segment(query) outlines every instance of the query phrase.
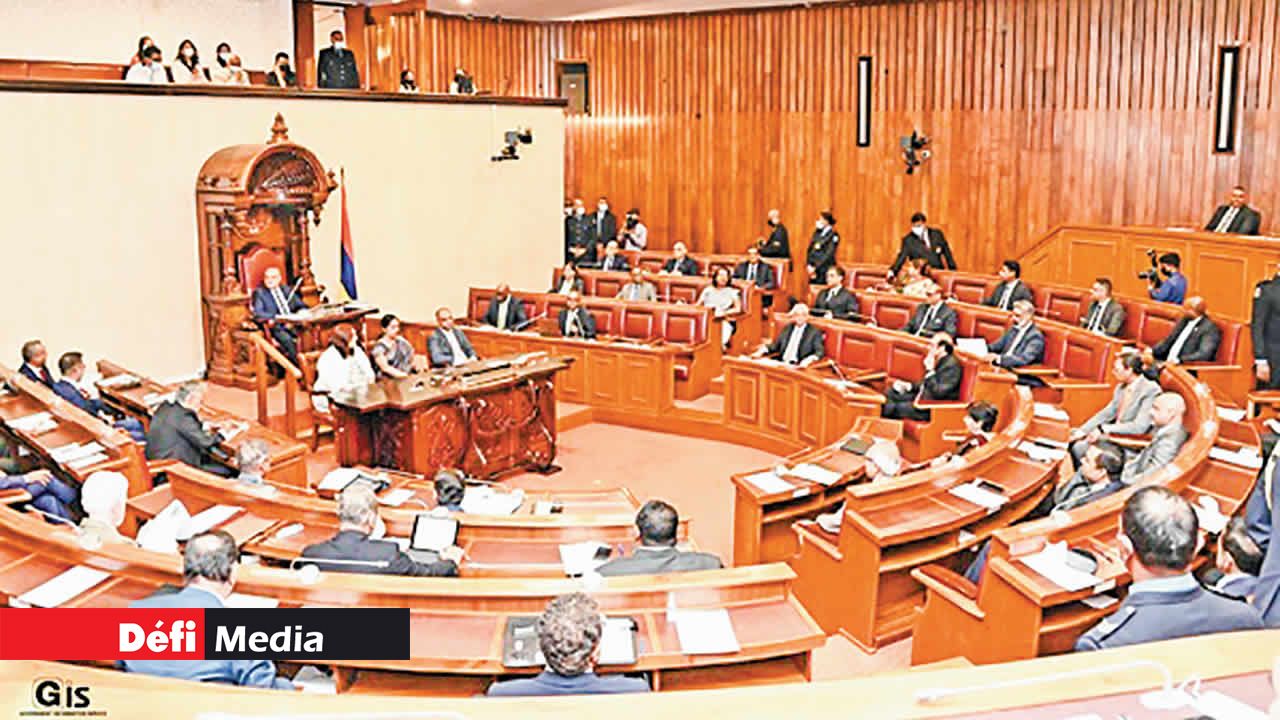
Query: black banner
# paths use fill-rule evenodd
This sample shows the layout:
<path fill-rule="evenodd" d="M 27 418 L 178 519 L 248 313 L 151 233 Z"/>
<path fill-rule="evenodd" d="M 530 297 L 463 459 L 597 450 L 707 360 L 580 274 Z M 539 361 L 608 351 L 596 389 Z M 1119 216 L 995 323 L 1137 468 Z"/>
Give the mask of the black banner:
<path fill-rule="evenodd" d="M 410 655 L 410 611 L 405 608 L 350 608 L 238 609 L 205 609 L 204 640 L 204 656 L 208 659 L 260 659 L 313 661 L 336 660 L 408 660 Z"/>

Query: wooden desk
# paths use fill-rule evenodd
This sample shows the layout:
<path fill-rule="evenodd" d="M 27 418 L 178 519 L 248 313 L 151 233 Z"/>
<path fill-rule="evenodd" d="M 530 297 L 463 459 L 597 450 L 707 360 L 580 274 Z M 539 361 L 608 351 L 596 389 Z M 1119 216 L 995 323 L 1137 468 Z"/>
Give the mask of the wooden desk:
<path fill-rule="evenodd" d="M 1066 522 L 1048 518 L 997 531 L 993 535 L 987 569 L 976 587 L 943 568 L 920 568 L 912 576 L 927 587 L 928 593 L 913 642 L 913 662 L 924 663 L 960 654 L 977 663 L 998 662 L 1070 650 L 1078 636 L 1116 608 L 1094 609 L 1080 602 L 1095 593 L 1117 588 L 1122 592 L 1130 580 L 1127 571 L 1117 560 L 1117 522 L 1130 489 L 1065 513 Z M 1189 407 L 1183 425 L 1195 430 L 1172 463 L 1155 474 L 1151 482 L 1165 485 L 1196 503 L 1201 495 L 1213 496 L 1223 513 L 1232 515 L 1248 497 L 1257 471 L 1210 459 L 1207 454 L 1215 444 L 1234 449 L 1238 444 L 1220 437 L 1215 405 L 1210 390 L 1179 368 L 1167 368 L 1160 379 L 1166 390 L 1181 394 Z M 1101 585 L 1076 592 L 1066 592 L 1015 559 L 1019 556 L 1038 551 L 1047 542 L 1061 541 L 1090 550 L 1103 561 L 1097 572 Z"/>
<path fill-rule="evenodd" d="M 266 477 L 273 482 L 300 487 L 309 485 L 305 460 L 307 451 L 306 445 L 284 434 L 252 421 L 206 405 L 199 410 L 202 420 L 212 423 L 234 421 L 247 425 L 246 429 L 222 445 L 220 449 L 226 454 L 232 467 L 237 450 L 246 440 L 257 439 L 266 442 L 271 454 L 271 466 Z M 131 375 L 140 381 L 134 386 L 110 387 L 98 386 L 102 399 L 111 406 L 140 420 L 148 428 L 157 397 L 167 395 L 177 390 L 176 386 L 163 384 L 106 360 L 99 360 L 98 365 L 99 374 L 105 379 L 121 375 Z"/>
<path fill-rule="evenodd" d="M 349 324 L 363 335 L 364 325 L 364 318 L 375 315 L 378 311 L 377 307 L 342 304 L 313 307 L 295 316 L 279 316 L 276 321 L 293 329 L 298 338 L 298 353 L 323 351 L 327 346 L 329 338 L 334 328 L 343 324 Z"/>
<path fill-rule="evenodd" d="M 128 478 L 130 495 L 151 489 L 151 478 L 141 446 L 124 433 L 101 419 L 79 409 L 54 394 L 49 388 L 20 375 L 15 371 L 0 364 L 0 425 L 8 438 L 33 453 L 45 467 L 51 468 L 62 479 L 72 481 L 78 487 L 92 473 L 98 471 L 117 471 Z M 94 441 L 102 446 L 107 459 L 89 466 L 74 468 L 54 460 L 54 450 L 72 443 L 86 444 Z M 11 422 L 41 412 L 49 412 L 58 425 L 48 432 L 32 432 L 15 428 Z M 3 390 L 3 384 L 8 384 L 13 390 Z"/>
<path fill-rule="evenodd" d="M 606 613 L 635 617 L 641 625 L 639 662 L 617 671 L 649 673 L 657 689 L 688 689 L 736 684 L 745 673 L 758 683 L 808 680 L 810 651 L 826 642 L 824 635 L 789 590 L 795 574 L 783 564 L 665 575 L 610 578 L 591 592 Z M 473 695 L 498 677 L 535 673 L 538 669 L 510 670 L 501 665 L 502 632 L 508 616 L 538 614 L 552 597 L 581 589 L 581 582 L 566 579 L 418 578 L 321 572 L 315 583 L 306 584 L 290 570 L 249 565 L 239 567 L 236 591 L 278 599 L 283 606 L 322 606 L 407 607 L 413 611 L 411 658 L 405 661 L 346 661 L 334 663 L 341 671 L 341 690 L 371 686 L 381 691 Z M 70 607 L 119 607 L 152 593 L 161 583 L 182 584 L 181 558 L 110 542 L 95 550 L 82 548 L 72 530 L 54 528 L 37 515 L 0 505 L 0 598 L 5 601 L 76 565 L 87 565 L 113 573 L 109 580 L 66 603 Z M 685 608 L 726 608 L 735 627 L 742 650 L 732 655 L 687 656 L 679 652 L 674 628 L 665 621 L 668 601 Z M 384 675 L 385 670 L 413 675 Z"/>
<path fill-rule="evenodd" d="M 521 467 L 539 469 L 551 466 L 556 454 L 555 375 L 570 366 L 572 359 L 545 356 L 527 359 L 494 357 L 459 368 L 400 378 L 385 378 L 357 391 L 330 394 L 336 423 L 335 438 L 338 460 L 341 466 L 365 465 L 393 468 L 429 476 L 443 468 L 461 468 L 472 476 L 490 477 Z"/>

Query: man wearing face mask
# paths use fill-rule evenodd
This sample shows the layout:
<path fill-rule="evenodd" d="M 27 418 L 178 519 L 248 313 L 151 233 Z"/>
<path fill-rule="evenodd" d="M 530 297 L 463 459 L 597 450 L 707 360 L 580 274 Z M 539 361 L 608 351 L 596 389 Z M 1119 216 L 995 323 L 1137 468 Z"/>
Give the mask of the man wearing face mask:
<path fill-rule="evenodd" d="M 759 246 L 761 256 L 768 258 L 780 258 L 790 260 L 791 254 L 788 231 L 780 218 L 780 212 L 776 209 L 769 210 L 767 223 L 770 228 L 770 232 L 766 240 Z"/>
<path fill-rule="evenodd" d="M 592 218 L 593 229 L 595 234 L 595 239 L 597 243 L 604 245 L 616 239 L 617 233 L 616 217 L 610 210 L 608 201 L 605 196 L 598 199 L 597 209 Z"/>
<path fill-rule="evenodd" d="M 267 85 L 278 87 L 297 87 L 297 82 L 296 74 L 293 71 L 290 64 L 289 55 L 283 51 L 276 54 L 272 70 L 267 73 L 266 79 Z"/>
<path fill-rule="evenodd" d="M 576 265 L 592 264 L 596 261 L 595 236 L 592 218 L 585 216 L 585 206 L 581 198 L 574 198 L 572 209 L 565 221 L 566 262 L 572 262 Z"/>
<path fill-rule="evenodd" d="M 924 258 L 931 268 L 953 270 L 957 267 L 946 239 L 941 230 L 926 226 L 927 219 L 924 213 L 916 212 L 911 219 L 911 231 L 903 237 L 898 255 L 890 269 L 891 274 L 896 275 L 905 262 L 919 258 Z"/>
<path fill-rule="evenodd" d="M 323 89 L 357 89 L 361 87 L 359 74 L 354 53 L 346 47 L 343 31 L 335 29 L 330 35 L 331 47 L 321 50 L 318 60 L 318 86 Z"/>
<path fill-rule="evenodd" d="M 631 208 L 625 216 L 625 226 L 621 236 L 623 240 L 623 249 L 643 251 L 647 246 L 647 227 L 641 222 L 639 208 Z"/>
<path fill-rule="evenodd" d="M 831 211 L 822 211 L 815 223 L 815 230 L 809 244 L 806 256 L 806 268 L 810 281 L 816 284 L 822 284 L 827 276 L 827 271 L 835 262 L 839 241 L 839 237 L 834 228 L 836 221 Z"/>

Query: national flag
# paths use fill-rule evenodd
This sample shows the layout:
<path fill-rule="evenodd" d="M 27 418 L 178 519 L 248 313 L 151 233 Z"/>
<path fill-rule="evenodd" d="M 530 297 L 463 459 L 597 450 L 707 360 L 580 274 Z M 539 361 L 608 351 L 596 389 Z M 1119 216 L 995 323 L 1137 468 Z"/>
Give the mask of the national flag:
<path fill-rule="evenodd" d="M 354 300 L 358 298 L 353 243 L 350 229 L 347 202 L 347 187 L 345 181 L 345 167 L 341 171 L 341 228 L 340 251 L 340 277 L 342 285 L 350 299 Z"/>

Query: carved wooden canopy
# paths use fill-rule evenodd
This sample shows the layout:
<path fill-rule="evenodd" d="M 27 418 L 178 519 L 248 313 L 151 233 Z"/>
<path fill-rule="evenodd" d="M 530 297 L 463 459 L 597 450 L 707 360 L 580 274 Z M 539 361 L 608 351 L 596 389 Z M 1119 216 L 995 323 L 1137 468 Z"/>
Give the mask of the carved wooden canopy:
<path fill-rule="evenodd" d="M 332 172 L 327 172 L 313 153 L 305 148 L 289 141 L 287 128 L 281 115 L 277 114 L 271 137 L 266 143 L 237 145 L 221 149 L 208 158 L 197 176 L 197 192 L 225 193 L 234 196 L 236 207 L 247 208 L 256 205 L 297 205 L 318 212 L 337 185 Z"/>

